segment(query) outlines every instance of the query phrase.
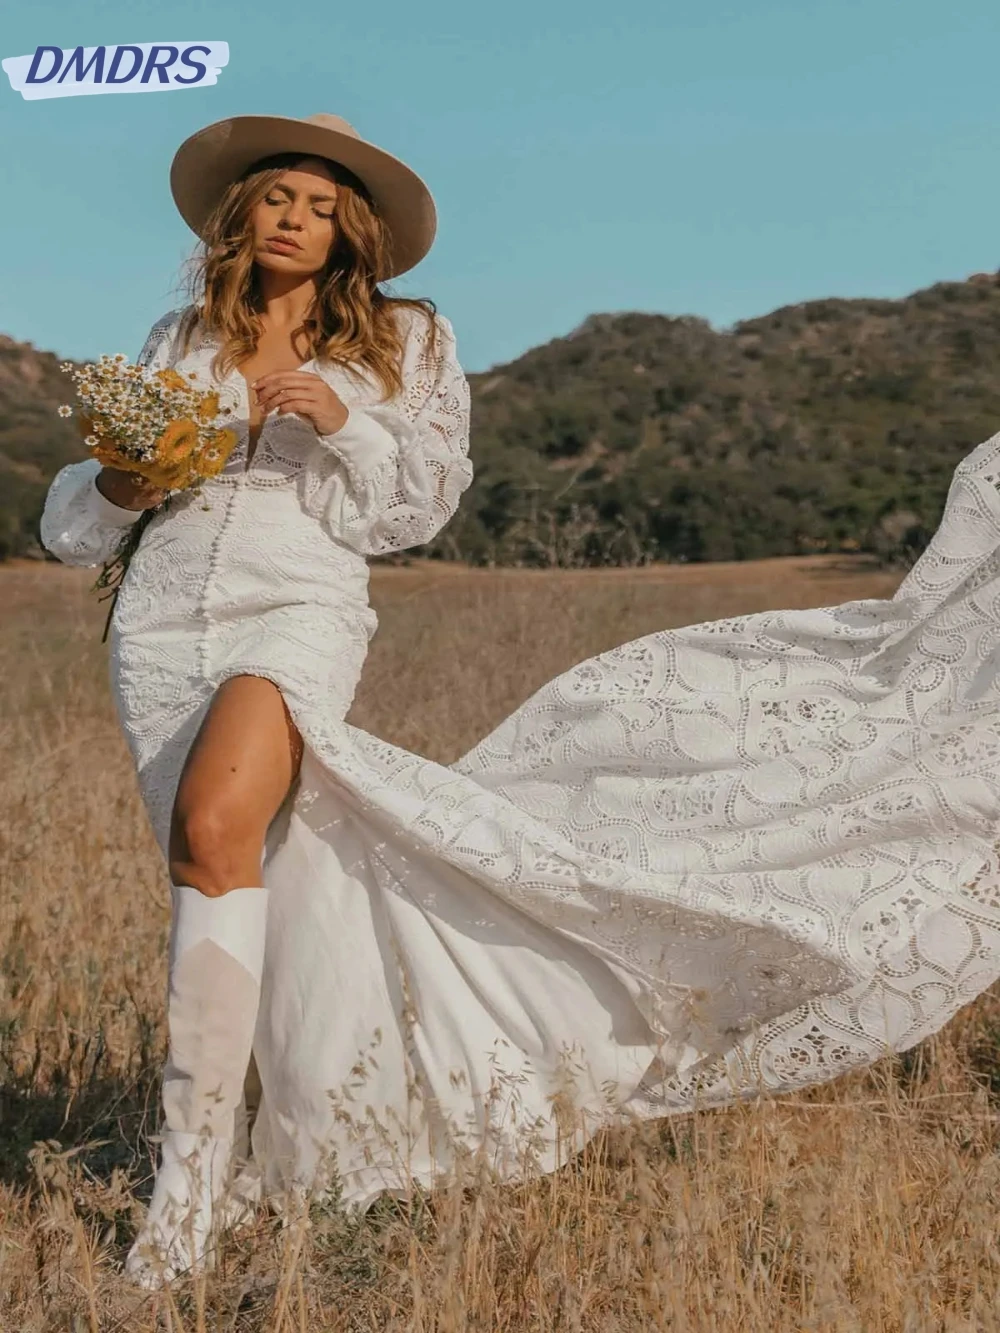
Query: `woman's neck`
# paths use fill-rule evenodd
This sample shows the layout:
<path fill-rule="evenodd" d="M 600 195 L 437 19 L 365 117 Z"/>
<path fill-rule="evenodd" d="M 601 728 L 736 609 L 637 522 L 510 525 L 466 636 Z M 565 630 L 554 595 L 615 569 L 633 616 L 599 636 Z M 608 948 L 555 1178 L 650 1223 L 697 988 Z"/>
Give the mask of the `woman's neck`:
<path fill-rule="evenodd" d="M 286 329 L 290 330 L 302 326 L 314 305 L 317 294 L 316 286 L 312 277 L 304 279 L 290 279 L 278 274 L 268 272 L 260 274 L 259 295 L 254 308 L 269 329 L 275 330 Z"/>

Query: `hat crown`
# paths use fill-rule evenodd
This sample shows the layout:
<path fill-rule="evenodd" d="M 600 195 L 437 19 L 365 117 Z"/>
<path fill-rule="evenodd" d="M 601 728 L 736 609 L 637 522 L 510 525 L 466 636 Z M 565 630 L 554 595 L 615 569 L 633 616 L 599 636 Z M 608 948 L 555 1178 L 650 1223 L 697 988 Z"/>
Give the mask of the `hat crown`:
<path fill-rule="evenodd" d="M 326 113 L 319 113 L 305 118 L 305 123 L 314 124 L 322 128 L 333 130 L 360 139 L 358 131 L 342 117 Z"/>

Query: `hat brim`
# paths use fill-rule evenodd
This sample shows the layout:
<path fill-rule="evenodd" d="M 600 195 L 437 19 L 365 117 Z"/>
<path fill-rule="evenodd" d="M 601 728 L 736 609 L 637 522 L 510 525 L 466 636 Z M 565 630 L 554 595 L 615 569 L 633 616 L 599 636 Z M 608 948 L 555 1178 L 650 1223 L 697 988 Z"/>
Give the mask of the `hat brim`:
<path fill-rule="evenodd" d="M 437 220 L 435 203 L 425 182 L 402 161 L 376 146 L 335 129 L 289 117 L 248 115 L 233 117 L 210 124 L 187 138 L 175 153 L 170 170 L 171 193 L 182 217 L 194 233 L 202 238 L 206 221 L 228 185 L 259 159 L 279 152 L 294 152 L 336 160 L 355 173 L 369 191 L 391 237 L 391 264 L 378 280 L 389 279 L 414 267 L 429 252 L 436 233 Z"/>

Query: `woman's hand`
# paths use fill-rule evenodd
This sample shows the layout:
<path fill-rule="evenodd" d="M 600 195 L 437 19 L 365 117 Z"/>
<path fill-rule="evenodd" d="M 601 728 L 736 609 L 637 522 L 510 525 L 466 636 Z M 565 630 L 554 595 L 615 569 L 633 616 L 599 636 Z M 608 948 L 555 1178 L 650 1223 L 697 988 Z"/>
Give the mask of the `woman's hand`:
<path fill-rule="evenodd" d="M 279 413 L 293 412 L 309 421 L 318 435 L 334 434 L 347 422 L 348 408 L 337 394 L 319 375 L 301 371 L 277 371 L 261 376 L 250 385 L 256 395 L 258 403 L 265 414 L 276 408 Z"/>
<path fill-rule="evenodd" d="M 104 466 L 97 475 L 96 482 L 97 488 L 102 495 L 112 503 L 126 509 L 140 511 L 152 508 L 161 503 L 168 493 L 155 487 L 145 478 L 134 472 Z"/>

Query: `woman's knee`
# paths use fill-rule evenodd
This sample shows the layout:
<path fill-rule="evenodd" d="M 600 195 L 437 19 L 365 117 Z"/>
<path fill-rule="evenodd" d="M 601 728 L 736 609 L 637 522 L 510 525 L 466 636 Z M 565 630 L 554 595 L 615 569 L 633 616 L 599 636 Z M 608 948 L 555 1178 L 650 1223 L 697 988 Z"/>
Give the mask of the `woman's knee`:
<path fill-rule="evenodd" d="M 288 711 L 278 688 L 263 678 L 239 676 L 220 685 L 192 743 L 181 774 L 171 818 L 169 856 L 172 876 L 213 896 L 258 882 L 267 828 L 286 796 L 296 771 Z"/>
<path fill-rule="evenodd" d="M 238 887 L 252 887 L 260 877 L 257 872 L 263 850 L 264 832 L 249 828 L 237 812 L 221 803 L 204 803 L 188 809 L 180 800 L 173 811 L 170 841 L 170 871 L 175 882 L 183 882 L 214 898 Z"/>

